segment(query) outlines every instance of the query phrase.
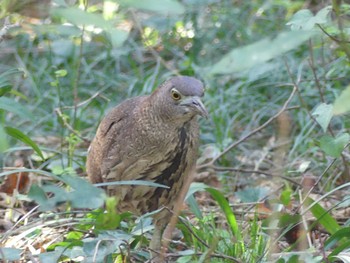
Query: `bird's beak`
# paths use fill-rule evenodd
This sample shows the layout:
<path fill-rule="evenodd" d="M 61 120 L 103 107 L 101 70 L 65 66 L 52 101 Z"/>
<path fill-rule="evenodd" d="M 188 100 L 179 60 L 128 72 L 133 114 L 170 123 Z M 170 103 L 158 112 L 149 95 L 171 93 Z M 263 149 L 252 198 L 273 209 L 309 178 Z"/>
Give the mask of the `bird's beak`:
<path fill-rule="evenodd" d="M 185 99 L 181 102 L 181 106 L 182 105 L 188 106 L 194 109 L 196 113 L 205 118 L 208 119 L 208 113 L 204 105 L 201 100 L 198 96 L 192 96 L 194 97 L 189 97 Z"/>

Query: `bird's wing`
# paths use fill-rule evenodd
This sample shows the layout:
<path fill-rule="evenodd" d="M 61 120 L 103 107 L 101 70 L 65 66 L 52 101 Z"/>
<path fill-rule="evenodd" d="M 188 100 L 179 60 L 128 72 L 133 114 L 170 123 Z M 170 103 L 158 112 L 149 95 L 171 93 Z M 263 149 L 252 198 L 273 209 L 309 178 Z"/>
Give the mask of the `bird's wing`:
<path fill-rule="evenodd" d="M 133 113 L 139 104 L 144 100 L 145 96 L 141 97 L 136 97 L 123 102 L 109 112 L 101 122 L 95 137 L 90 146 L 87 159 L 87 171 L 92 182 L 96 183 L 105 181 L 105 178 L 109 173 L 112 168 L 118 165 L 123 161 L 124 165 L 127 165 L 127 162 L 124 162 L 125 158 L 126 148 L 129 147 L 132 132 L 134 123 L 133 117 Z"/>

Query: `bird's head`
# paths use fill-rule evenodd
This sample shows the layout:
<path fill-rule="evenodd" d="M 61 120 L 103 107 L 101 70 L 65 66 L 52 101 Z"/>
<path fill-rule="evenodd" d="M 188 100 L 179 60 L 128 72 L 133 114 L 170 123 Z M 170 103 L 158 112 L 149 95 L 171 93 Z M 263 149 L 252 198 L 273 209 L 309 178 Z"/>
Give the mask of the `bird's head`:
<path fill-rule="evenodd" d="M 157 90 L 151 95 L 153 105 L 158 105 L 160 114 L 164 117 L 169 119 L 176 120 L 187 121 L 193 118 L 194 116 L 199 115 L 206 118 L 208 117 L 208 113 L 200 98 L 204 95 L 204 87 L 202 82 L 192 77 L 184 76 L 177 76 L 168 80 L 159 86 Z"/>

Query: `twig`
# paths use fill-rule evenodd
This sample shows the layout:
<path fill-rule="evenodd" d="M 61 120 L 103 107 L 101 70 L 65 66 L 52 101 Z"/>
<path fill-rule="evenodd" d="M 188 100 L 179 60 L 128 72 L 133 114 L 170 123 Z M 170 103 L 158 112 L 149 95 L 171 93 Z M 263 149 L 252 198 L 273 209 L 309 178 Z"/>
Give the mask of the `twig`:
<path fill-rule="evenodd" d="M 274 177 L 280 177 L 296 185 L 301 186 L 301 184 L 293 180 L 288 177 L 282 175 L 278 175 L 266 172 L 259 170 L 247 170 L 238 168 L 230 167 L 226 167 L 214 166 L 215 165 L 209 167 L 213 169 L 216 171 L 232 171 L 244 173 L 252 173 L 261 174 Z"/>
<path fill-rule="evenodd" d="M 14 27 L 19 26 L 19 23 L 11 24 L 9 18 L 10 17 L 6 17 L 4 20 L 4 24 L 2 28 L 0 30 L 0 44 L 3 41 L 7 33 L 10 29 Z"/>
<path fill-rule="evenodd" d="M 184 221 L 180 216 L 179 219 L 184 226 L 185 224 L 185 226 L 194 237 L 202 244 L 206 247 L 209 248 L 209 245 L 204 241 L 194 232 L 193 231 Z"/>
<path fill-rule="evenodd" d="M 316 69 L 315 68 L 313 52 L 312 47 L 312 43 L 310 39 L 309 47 L 310 51 L 309 50 L 310 56 L 310 58 L 308 60 L 309 65 L 313 74 L 317 89 L 318 89 L 320 96 L 322 102 L 325 103 L 324 95 L 322 89 L 320 82 L 316 73 Z"/>
<path fill-rule="evenodd" d="M 80 37 L 79 56 L 78 55 L 75 67 L 75 77 L 73 85 L 73 103 L 74 107 L 73 114 L 72 123 L 75 127 L 74 123 L 76 122 L 77 112 L 77 106 L 79 98 L 78 92 L 79 82 L 81 74 L 80 75 L 81 66 L 81 62 L 83 55 L 84 38 L 85 30 L 85 25 L 83 25 Z M 88 2 L 87 0 L 83 0 L 84 10 L 85 11 L 86 11 L 88 6 Z"/>
<path fill-rule="evenodd" d="M 107 88 L 104 88 L 97 92 L 89 98 L 86 100 L 82 102 L 81 102 L 78 104 L 71 106 L 62 106 L 61 109 L 73 109 L 81 107 L 90 102 L 95 98 L 99 96 L 100 96 L 101 93 L 105 91 L 105 90 L 109 88 L 110 87 L 105 87 Z"/>
<path fill-rule="evenodd" d="M 314 189 L 319 183 L 323 177 L 333 165 L 337 159 L 338 158 L 334 158 L 332 161 L 326 168 L 323 172 L 318 178 L 318 179 L 315 183 L 306 194 L 304 198 L 300 203 L 300 207 L 302 205 L 313 191 Z M 299 206 L 299 209 L 296 209 L 297 212 L 300 208 Z"/>
<path fill-rule="evenodd" d="M 230 151 L 235 147 L 252 136 L 266 127 L 280 115 L 287 109 L 290 102 L 294 96 L 296 92 L 297 89 L 295 85 L 294 85 L 293 89 L 289 97 L 286 101 L 282 107 L 279 112 L 278 112 L 263 124 L 252 131 L 248 134 L 237 141 L 228 146 L 226 149 L 208 163 L 202 165 L 198 167 L 200 169 L 209 167 L 213 166 L 215 162 Z"/>
<path fill-rule="evenodd" d="M 329 34 L 320 24 L 316 24 L 321 30 L 325 35 L 326 35 L 332 40 L 337 43 L 343 42 L 344 43 L 350 43 L 350 41 L 341 40 Z"/>
<path fill-rule="evenodd" d="M 66 120 L 63 115 L 60 109 L 61 108 L 55 108 L 55 111 L 56 113 L 62 121 L 65 127 L 74 134 L 82 140 L 87 143 L 90 143 L 90 140 L 82 136 L 76 131 L 74 129 Z"/>
<path fill-rule="evenodd" d="M 311 113 L 308 108 L 301 94 L 298 84 L 295 80 L 291 73 L 289 66 L 286 60 L 285 59 L 285 63 L 287 70 L 288 74 L 291 79 L 293 83 L 299 98 L 300 102 L 310 118 L 311 119 L 316 123 L 318 123 L 315 118 Z M 344 167 L 344 171 L 346 174 L 348 179 L 350 173 L 348 165 L 345 157 L 342 152 L 341 156 Z M 327 129 L 332 136 L 333 137 L 335 137 L 334 133 L 331 127 L 328 125 Z"/>

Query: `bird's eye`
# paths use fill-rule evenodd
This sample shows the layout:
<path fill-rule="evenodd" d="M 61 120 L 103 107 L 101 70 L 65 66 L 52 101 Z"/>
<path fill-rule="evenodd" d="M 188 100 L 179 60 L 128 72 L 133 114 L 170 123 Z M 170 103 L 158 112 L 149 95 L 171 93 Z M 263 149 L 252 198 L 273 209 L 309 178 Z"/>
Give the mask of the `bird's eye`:
<path fill-rule="evenodd" d="M 171 95 L 174 100 L 177 101 L 181 99 L 181 95 L 176 89 L 172 89 L 171 91 Z"/>

